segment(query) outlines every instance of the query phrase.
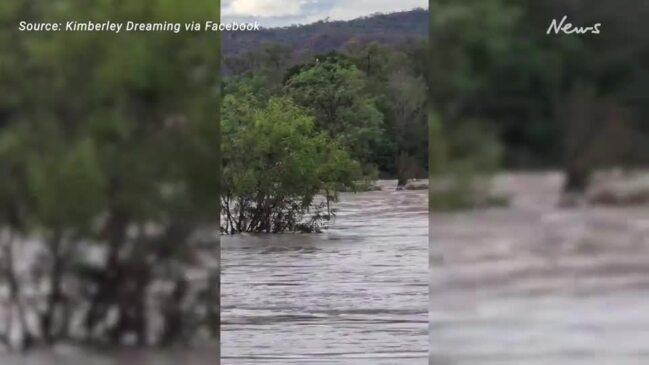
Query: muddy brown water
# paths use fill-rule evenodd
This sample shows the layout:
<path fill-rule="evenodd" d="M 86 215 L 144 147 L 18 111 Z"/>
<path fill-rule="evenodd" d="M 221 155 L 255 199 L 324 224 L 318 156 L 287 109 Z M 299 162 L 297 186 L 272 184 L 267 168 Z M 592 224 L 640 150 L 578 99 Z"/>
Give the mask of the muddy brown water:
<path fill-rule="evenodd" d="M 428 239 L 426 202 L 427 191 L 393 191 L 397 182 L 382 182 L 383 191 L 341 195 L 335 223 L 325 233 L 310 235 L 235 236 L 222 239 L 222 365 L 253 364 L 370 364 L 377 365 L 400 364 L 426 364 L 428 356 Z"/>
<path fill-rule="evenodd" d="M 252 364 L 356 364 L 361 365 L 426 364 L 428 356 L 428 229 L 426 205 L 427 191 L 394 191 L 396 181 L 382 182 L 383 191 L 341 195 L 335 223 L 323 234 L 245 235 L 222 238 L 221 302 L 222 306 L 221 365 Z M 179 364 L 196 365 L 217 364 L 216 351 L 124 351 L 102 354 L 63 345 L 56 350 L 30 353 L 24 356 L 0 355 L 0 365 L 115 365 L 119 364 L 156 365 Z"/>
<path fill-rule="evenodd" d="M 431 216 L 431 308 L 430 365 L 488 365 L 492 364 L 555 365 L 587 364 L 592 365 L 649 364 L 649 207 L 619 208 L 585 207 L 559 210 L 556 205 L 562 177 L 557 174 L 502 175 L 496 181 L 497 188 L 511 193 L 514 198 L 510 208 Z"/>

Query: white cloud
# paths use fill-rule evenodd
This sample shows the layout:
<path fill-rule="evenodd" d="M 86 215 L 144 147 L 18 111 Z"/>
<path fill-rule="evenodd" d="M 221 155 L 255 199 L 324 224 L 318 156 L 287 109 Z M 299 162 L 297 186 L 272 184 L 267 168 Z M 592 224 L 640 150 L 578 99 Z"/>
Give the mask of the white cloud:
<path fill-rule="evenodd" d="M 258 21 L 265 27 L 281 26 L 293 24 L 306 24 L 327 18 L 331 20 L 347 20 L 379 12 L 384 13 L 428 7 L 427 0 L 302 0 L 222 0 L 222 21 Z"/>
<path fill-rule="evenodd" d="M 301 15 L 302 7 L 308 1 L 302 0 L 230 0 L 223 10 L 224 16 L 241 16 L 264 17 L 273 17 L 296 16 Z"/>
<path fill-rule="evenodd" d="M 428 8 L 427 0 L 401 0 L 397 1 L 391 0 L 351 0 L 344 3 L 339 4 L 328 9 L 324 9 L 320 13 L 311 15 L 307 22 L 316 21 L 328 17 L 332 20 L 350 20 L 362 16 L 366 16 L 375 13 L 386 13 L 398 11 L 411 10 L 415 8 Z"/>

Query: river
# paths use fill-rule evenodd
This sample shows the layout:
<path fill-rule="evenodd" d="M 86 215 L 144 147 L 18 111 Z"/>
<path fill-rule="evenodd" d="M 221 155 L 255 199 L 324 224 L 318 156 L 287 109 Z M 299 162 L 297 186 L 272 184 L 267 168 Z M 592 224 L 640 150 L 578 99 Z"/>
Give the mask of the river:
<path fill-rule="evenodd" d="M 435 214 L 430 217 L 431 235 L 431 364 L 440 365 L 582 365 L 649 364 L 649 207 L 608 208 L 598 207 L 559 209 L 557 205 L 561 182 L 559 173 L 502 175 L 496 180 L 496 188 L 511 195 L 513 199 L 510 207 L 455 214 Z"/>
<path fill-rule="evenodd" d="M 649 364 L 649 207 L 591 207 L 557 208 L 562 176 L 555 173 L 499 175 L 494 188 L 511 196 L 511 206 L 449 214 L 426 214 L 426 191 L 393 191 L 393 182 L 382 182 L 384 191 L 342 195 L 337 219 L 331 228 L 322 234 L 244 235 L 222 238 L 222 365 L 287 364 L 377 365 L 426 364 L 430 347 L 430 365 L 606 365 Z M 92 354 L 65 347 L 56 351 L 20 356 L 0 355 L 2 365 L 214 364 L 215 352 Z"/>
<path fill-rule="evenodd" d="M 222 365 L 256 364 L 340 364 L 359 365 L 426 364 L 428 357 L 428 252 L 427 191 L 394 191 L 395 181 L 381 181 L 382 191 L 341 194 L 335 223 L 323 234 L 244 235 L 222 238 L 222 342 Z"/>

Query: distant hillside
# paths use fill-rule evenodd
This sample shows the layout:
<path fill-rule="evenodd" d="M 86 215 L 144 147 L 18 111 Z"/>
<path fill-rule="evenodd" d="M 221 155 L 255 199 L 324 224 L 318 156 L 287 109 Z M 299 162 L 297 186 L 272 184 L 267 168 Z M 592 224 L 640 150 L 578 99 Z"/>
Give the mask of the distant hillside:
<path fill-rule="evenodd" d="M 320 21 L 313 24 L 278 28 L 270 28 L 255 32 L 233 32 L 223 33 L 222 38 L 223 53 L 226 57 L 249 51 L 259 50 L 264 44 L 275 43 L 281 43 L 293 49 L 309 49 L 316 53 L 323 53 L 338 49 L 346 42 L 352 38 L 356 38 L 362 42 L 376 41 L 383 44 L 392 44 L 401 42 L 408 38 L 422 38 L 426 36 L 428 29 L 428 11 L 423 9 L 415 9 L 415 10 L 385 14 L 377 14 L 348 21 Z"/>

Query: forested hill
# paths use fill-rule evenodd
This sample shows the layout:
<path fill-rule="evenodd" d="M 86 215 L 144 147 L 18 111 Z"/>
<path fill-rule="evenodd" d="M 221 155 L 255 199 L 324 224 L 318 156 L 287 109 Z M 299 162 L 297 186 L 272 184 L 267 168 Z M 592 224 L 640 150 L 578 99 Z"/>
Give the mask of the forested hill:
<path fill-rule="evenodd" d="M 428 12 L 423 9 L 415 9 L 415 10 L 385 14 L 377 14 L 348 21 L 321 21 L 307 25 L 296 25 L 278 28 L 270 28 L 254 32 L 228 32 L 223 34 L 222 42 L 224 55 L 231 55 L 238 54 L 242 52 L 258 50 L 264 44 L 281 43 L 293 49 L 308 49 L 316 53 L 325 53 L 329 51 L 338 49 L 350 39 L 355 38 L 364 43 L 370 41 L 376 41 L 383 44 L 392 44 L 401 42 L 408 38 L 422 38 L 426 36 L 428 29 Z"/>

